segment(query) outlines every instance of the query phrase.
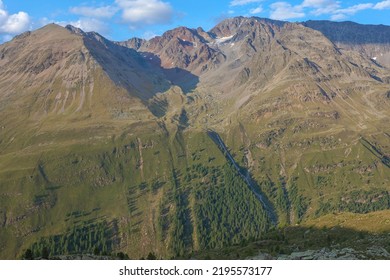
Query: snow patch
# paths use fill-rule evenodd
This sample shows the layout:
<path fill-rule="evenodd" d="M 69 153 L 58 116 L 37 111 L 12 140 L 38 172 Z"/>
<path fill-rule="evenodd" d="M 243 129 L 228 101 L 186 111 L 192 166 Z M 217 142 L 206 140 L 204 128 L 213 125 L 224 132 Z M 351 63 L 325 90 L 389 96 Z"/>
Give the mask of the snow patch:
<path fill-rule="evenodd" d="M 195 46 L 196 44 L 196 43 L 191 41 L 187 41 L 186 39 L 178 38 L 178 39 L 186 45 L 188 46 L 191 45 L 197 47 Z"/>
<path fill-rule="evenodd" d="M 216 38 L 216 42 L 217 44 L 221 44 L 226 42 L 233 38 L 235 36 L 233 35 L 230 36 L 218 38 Z"/>

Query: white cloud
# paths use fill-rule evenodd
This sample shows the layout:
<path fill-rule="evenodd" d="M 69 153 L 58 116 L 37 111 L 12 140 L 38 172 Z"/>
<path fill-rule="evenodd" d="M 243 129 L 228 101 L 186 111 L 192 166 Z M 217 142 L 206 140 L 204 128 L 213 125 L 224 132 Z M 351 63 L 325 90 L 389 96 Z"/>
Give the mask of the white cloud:
<path fill-rule="evenodd" d="M 380 10 L 386 9 L 390 9 L 390 0 L 385 0 L 387 1 L 383 1 L 376 4 L 373 8 L 373 9 Z"/>
<path fill-rule="evenodd" d="M 174 14 L 172 6 L 168 3 L 160 0 L 115 0 L 116 4 L 122 9 L 122 20 L 127 23 L 131 24 L 131 27 L 135 27 L 145 25 L 166 24 L 171 22 Z"/>
<path fill-rule="evenodd" d="M 300 5 L 303 7 L 321 8 L 328 6 L 332 6 L 336 4 L 339 5 L 339 3 L 338 1 L 330 0 L 304 0 L 302 4 Z"/>
<path fill-rule="evenodd" d="M 338 21 L 346 19 L 348 17 L 344 14 L 335 14 L 331 16 L 331 20 L 334 21 Z"/>
<path fill-rule="evenodd" d="M 330 14 L 334 12 L 336 10 L 340 8 L 340 3 L 339 1 L 331 0 L 304 0 L 302 4 L 300 6 L 303 8 L 310 8 L 315 9 L 310 12 L 310 13 L 315 15 L 317 16 L 325 14 Z"/>
<path fill-rule="evenodd" d="M 146 40 L 149 40 L 159 35 L 154 32 L 150 31 L 147 31 L 143 33 L 142 38 Z"/>
<path fill-rule="evenodd" d="M 71 13 L 82 16 L 77 20 L 69 22 L 61 22 L 58 24 L 65 25 L 69 24 L 81 29 L 86 32 L 94 31 L 99 33 L 103 35 L 107 35 L 110 31 L 109 24 L 106 20 L 105 22 L 104 19 L 110 19 L 120 10 L 119 7 L 113 6 L 91 7 L 93 6 L 78 6 L 72 7 L 69 10 Z"/>
<path fill-rule="evenodd" d="M 104 35 L 104 34 L 109 32 L 109 28 L 107 24 L 104 22 L 100 20 L 91 18 L 82 18 L 75 21 L 69 21 L 71 22 L 66 21 L 62 21 L 58 22 L 57 20 L 56 24 L 63 26 L 65 26 L 69 24 L 73 26 L 81 29 L 86 32 L 94 31 Z"/>
<path fill-rule="evenodd" d="M 29 15 L 25 12 L 21 11 L 17 13 L 11 15 L 6 11 L 2 1 L 0 0 L 0 34 L 16 34 L 20 33 L 29 29 L 30 25 L 30 19 Z"/>
<path fill-rule="evenodd" d="M 334 10 L 331 16 L 331 20 L 341 20 L 347 18 L 347 17 L 355 14 L 360 11 L 364 10 L 371 9 L 374 7 L 374 4 L 370 3 L 367 3 L 363 4 L 359 4 L 346 8 Z"/>
<path fill-rule="evenodd" d="M 110 18 L 115 15 L 119 8 L 111 6 L 97 7 L 81 6 L 77 6 L 79 7 L 72 7 L 70 8 L 70 12 L 74 14 L 79 15 L 86 17 L 97 18 Z"/>
<path fill-rule="evenodd" d="M 256 8 L 250 10 L 250 14 L 258 14 L 262 12 L 263 10 L 262 6 L 260 6 Z"/>
<path fill-rule="evenodd" d="M 233 0 L 230 2 L 230 6 L 241 6 L 250 4 L 255 3 L 259 3 L 263 1 L 264 0 Z"/>
<path fill-rule="evenodd" d="M 33 25 L 33 29 L 39 28 L 48 24 L 55 22 L 55 20 L 52 20 L 46 17 L 42 17 L 44 18 L 40 18 L 37 22 L 36 20 Z"/>
<path fill-rule="evenodd" d="M 386 0 L 378 3 L 377 4 L 368 2 L 369 3 L 363 3 L 343 8 L 341 6 L 341 1 L 333 0 L 305 0 L 300 4 L 294 6 L 287 2 L 277 2 L 270 5 L 271 11 L 270 18 L 282 20 L 305 17 L 305 13 L 309 13 L 315 16 L 325 15 L 329 15 L 331 20 L 342 20 L 347 18 L 361 11 L 372 9 L 380 10 L 390 8 L 390 0 Z"/>
<path fill-rule="evenodd" d="M 0 7 L 0 27 L 3 23 L 4 22 L 5 22 L 8 16 L 7 12 Z"/>
<path fill-rule="evenodd" d="M 350 15 L 352 15 L 358 12 L 358 11 L 365 10 L 373 8 L 374 5 L 371 3 L 368 3 L 364 4 L 360 4 L 352 6 L 347 8 L 341 9 L 336 10 L 335 13 L 340 13 Z"/>
<path fill-rule="evenodd" d="M 270 5 L 271 10 L 270 17 L 272 19 L 280 20 L 284 20 L 296 18 L 301 18 L 305 16 L 305 14 L 302 10 L 302 6 L 293 6 L 289 3 L 285 2 L 277 2 Z"/>

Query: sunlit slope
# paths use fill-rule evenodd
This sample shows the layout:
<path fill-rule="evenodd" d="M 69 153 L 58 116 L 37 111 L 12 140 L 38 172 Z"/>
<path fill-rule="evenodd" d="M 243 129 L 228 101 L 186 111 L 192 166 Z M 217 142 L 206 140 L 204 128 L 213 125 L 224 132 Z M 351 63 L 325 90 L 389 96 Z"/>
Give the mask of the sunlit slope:
<path fill-rule="evenodd" d="M 145 257 L 151 252 L 162 258 L 206 257 L 211 252 L 241 252 L 247 245 L 274 238 L 275 228 L 294 227 L 298 235 L 317 223 L 325 227 L 333 227 L 338 223 L 329 218 L 336 214 L 351 219 L 351 235 L 358 235 L 360 214 L 368 214 L 379 219 L 390 206 L 390 140 L 390 120 L 389 70 L 362 54 L 341 49 L 319 32 L 300 24 L 240 17 L 223 21 L 209 32 L 199 29 L 177 28 L 149 41 L 130 40 L 125 44 L 115 44 L 95 33 L 86 33 L 73 27 L 64 28 L 54 25 L 21 35 L 0 48 L 0 259 L 20 258 L 29 248 L 37 259 L 46 251 L 52 256 L 80 254 L 110 255 L 122 252 L 134 258 Z"/>

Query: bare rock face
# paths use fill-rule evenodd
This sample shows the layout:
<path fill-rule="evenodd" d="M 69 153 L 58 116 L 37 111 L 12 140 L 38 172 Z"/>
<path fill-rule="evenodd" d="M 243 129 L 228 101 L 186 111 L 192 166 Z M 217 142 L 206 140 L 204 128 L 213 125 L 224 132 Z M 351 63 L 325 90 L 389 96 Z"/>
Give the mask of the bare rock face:
<path fill-rule="evenodd" d="M 139 38 L 132 38 L 128 40 L 123 42 L 118 42 L 119 45 L 129 48 L 133 49 L 138 50 L 147 42 L 147 40 Z"/>
<path fill-rule="evenodd" d="M 353 248 L 324 248 L 317 250 L 310 250 L 293 252 L 290 254 L 282 254 L 274 256 L 266 253 L 261 253 L 249 259 L 256 260 L 270 260 L 274 259 L 281 260 L 358 260 L 381 259 L 390 259 L 390 255 L 385 248 L 377 246 L 372 246 L 365 250 L 357 250 Z"/>
<path fill-rule="evenodd" d="M 340 48 L 348 50 L 352 50 L 361 53 L 382 65 L 390 68 L 390 27 L 383 25 L 364 25 L 352 22 L 342 22 L 320 21 L 308 21 L 301 24 L 307 27 L 320 31 Z"/>
<path fill-rule="evenodd" d="M 11 128 L 16 126 L 27 127 L 48 120 L 46 127 L 47 131 L 55 130 L 57 125 L 61 123 L 64 131 L 73 129 L 72 118 L 84 118 L 92 127 L 104 119 L 108 123 L 115 121 L 119 118 L 133 122 L 138 120 L 140 115 L 149 119 L 153 119 L 153 114 L 148 108 L 148 100 L 154 97 L 157 93 L 169 90 L 171 85 L 160 70 L 146 60 L 138 53 L 131 49 L 117 45 L 94 32 L 86 33 L 79 29 L 69 26 L 65 28 L 52 24 L 38 30 L 22 34 L 6 44 L 0 45 L 0 85 L 1 89 L 0 98 L 0 104 L 1 126 L 7 126 L 2 131 L 5 136 L 13 133 Z"/>
<path fill-rule="evenodd" d="M 225 188 L 225 166 L 230 162 L 236 165 L 244 186 L 252 179 L 274 206 L 281 225 L 293 225 L 339 211 L 359 212 L 388 209 L 389 180 L 390 70 L 384 64 L 387 49 L 388 27 L 370 27 L 367 42 L 351 35 L 357 32 L 354 24 L 318 22 L 294 23 L 257 18 L 237 17 L 223 21 L 209 31 L 180 27 L 148 40 L 134 38 L 124 42 L 113 42 L 94 32 L 85 32 L 69 25 L 65 28 L 52 24 L 32 32 L 27 32 L 0 46 L 0 203 L 0 238 L 0 256 L 13 257 L 25 248 L 12 248 L 7 244 L 22 244 L 18 237 L 31 243 L 48 234 L 58 234 L 78 222 L 89 221 L 93 216 L 120 222 L 113 228 L 123 242 L 119 246 L 139 257 L 157 247 L 163 257 L 172 257 L 167 241 L 186 240 L 175 254 L 213 248 L 208 231 L 196 235 L 201 222 L 181 213 L 209 212 L 196 210 L 197 204 L 210 202 L 206 196 L 199 201 L 198 189 L 216 184 L 221 188 Z M 361 255 L 347 248 L 339 252 L 332 250 L 297 252 L 285 258 L 333 258 L 339 254 L 343 259 Z M 69 218 L 75 210 L 88 213 L 79 220 Z M 372 248 L 373 256 L 390 257 L 386 251 Z M 215 131 L 220 143 L 216 147 L 208 132 Z M 222 143 L 231 156 L 227 159 L 218 147 Z M 71 210 L 70 199 L 78 199 L 78 208 Z M 340 32 L 327 33 L 327 26 L 338 28 Z M 378 56 L 374 51 L 378 43 L 384 45 Z M 51 217 L 60 217 L 62 225 L 52 223 Z M 177 233 L 181 222 L 186 228 L 179 237 Z M 259 238 L 259 231 L 253 227 L 254 238 Z M 15 232 L 7 231 L 10 225 L 15 226 Z M 180 223 L 168 219 L 180 217 Z M 230 236 L 228 228 L 221 236 Z M 347 202 L 343 200 L 348 194 L 352 197 Z M 232 212 L 227 203 L 226 213 Z M 268 222 L 264 219 L 264 231 Z M 239 238 L 233 244 L 240 244 Z"/>
<path fill-rule="evenodd" d="M 185 74 L 184 70 L 200 77 L 206 86 L 216 86 L 221 90 L 229 89 L 232 93 L 243 85 L 248 88 L 265 86 L 274 76 L 284 72 L 298 76 L 304 73 L 316 82 L 324 82 L 334 79 L 349 79 L 352 75 L 363 79 L 370 78 L 385 82 L 386 78 L 381 72 L 378 58 L 366 56 L 365 58 L 356 53 L 343 52 L 334 44 L 339 39 L 327 36 L 327 22 L 308 22 L 301 24 L 258 18 L 235 17 L 223 21 L 207 32 L 201 28 L 193 29 L 181 27 L 165 32 L 162 36 L 158 36 L 147 41 L 136 38 L 118 44 L 134 49 L 141 53 L 144 58 L 165 69 L 176 69 L 174 73 L 170 70 L 167 78 L 177 85 L 178 76 Z M 386 27 L 383 31 L 373 32 L 366 43 L 371 43 L 375 41 L 386 41 Z M 355 34 L 356 25 L 344 27 L 348 30 L 347 38 L 355 45 L 357 44 L 351 34 Z M 333 22 L 331 28 L 335 24 L 340 28 L 344 28 Z"/>
<path fill-rule="evenodd" d="M 361 31 L 368 36 L 354 35 L 361 26 L 351 23 L 309 22 L 300 24 L 257 18 L 236 17 L 224 20 L 209 31 L 179 27 L 149 40 L 134 38 L 127 41 L 114 43 L 94 32 L 86 32 L 71 26 L 64 28 L 51 24 L 37 31 L 21 34 L 10 42 L 0 46 L 0 85 L 3 91 L 0 97 L 4 104 L 17 104 L 16 98 L 35 115 L 67 113 L 71 114 L 86 111 L 112 112 L 116 116 L 134 115 L 128 112 L 117 112 L 116 105 L 120 103 L 133 102 L 128 108 L 142 108 L 158 118 L 165 116 L 169 107 L 173 112 L 180 111 L 186 102 L 180 102 L 179 108 L 175 108 L 176 103 L 162 105 L 163 110 L 157 114 L 155 103 L 168 102 L 166 97 L 157 96 L 177 87 L 184 94 L 194 93 L 193 100 L 199 100 L 198 106 L 188 106 L 189 123 L 222 127 L 230 125 L 228 118 L 232 112 L 242 112 L 241 116 L 245 122 L 263 123 L 264 118 L 274 118 L 275 122 L 286 113 L 295 113 L 308 104 L 317 104 L 319 108 L 313 112 L 311 107 L 306 115 L 315 118 L 322 112 L 339 112 L 335 120 L 346 118 L 357 120 L 357 127 L 363 127 L 366 117 L 357 113 L 366 110 L 367 115 L 386 117 L 383 104 L 370 95 L 377 95 L 384 100 L 389 100 L 386 86 L 389 82 L 390 73 L 380 63 L 379 56 L 375 59 L 356 49 L 369 44 L 387 46 L 389 27 L 364 26 Z M 308 122 L 312 128 L 325 127 L 314 120 Z M 96 83 L 102 83 L 112 89 L 103 91 Z M 352 47 L 348 49 L 340 48 L 336 44 L 347 44 Z M 259 135 L 267 135 L 268 131 L 262 131 Z M 341 32 L 329 32 L 335 28 Z M 20 91 L 16 92 L 15 83 Z"/>
<path fill-rule="evenodd" d="M 371 34 L 365 42 L 356 41 L 352 34 L 356 34 L 357 25 L 320 22 L 292 23 L 252 17 L 237 17 L 224 20 L 207 32 L 201 28 L 193 29 L 181 27 L 165 32 L 162 36 L 158 36 L 147 41 L 135 38 L 118 44 L 132 48 L 142 55 L 144 59 L 161 68 L 166 77 L 172 84 L 177 85 L 186 93 L 196 91 L 201 92 L 206 91 L 220 94 L 212 94 L 207 106 L 210 115 L 214 115 L 216 124 L 233 110 L 242 109 L 248 119 L 259 111 L 275 114 L 285 112 L 286 108 L 301 107 L 301 103 L 318 102 L 322 104 L 332 104 L 337 96 L 349 96 L 354 92 L 363 93 L 367 88 L 365 82 L 383 84 L 387 83 L 389 75 L 378 60 L 354 48 L 344 49 L 337 45 L 341 35 L 332 35 L 329 30 L 334 27 L 341 30 L 333 34 L 344 34 L 344 28 L 346 37 L 341 43 L 350 42 L 351 47 L 376 42 L 386 42 L 387 28 L 366 27 Z M 217 109 L 223 99 L 230 105 L 222 112 Z M 191 107 L 193 116 L 201 116 L 203 109 Z M 340 111 L 340 115 L 347 116 L 335 106 L 327 111 Z M 274 94 L 263 100 L 267 94 L 274 91 L 279 93 Z M 270 105 L 273 98 L 277 99 L 276 105 Z M 349 83 L 356 83 L 356 87 L 351 88 Z M 258 105 L 267 108 L 253 109 Z"/>
<path fill-rule="evenodd" d="M 166 69 L 177 68 L 188 70 L 196 73 L 200 73 L 205 70 L 212 68 L 224 61 L 224 57 L 223 54 L 209 45 L 210 36 L 201 29 L 191 29 L 184 27 L 180 27 L 167 32 L 146 42 L 144 42 L 139 46 L 137 50 L 143 53 L 146 58 L 148 58 Z"/>
<path fill-rule="evenodd" d="M 112 86 L 120 86 L 126 89 L 131 96 L 146 100 L 151 97 L 157 92 L 169 87 L 169 81 L 163 82 L 163 77 L 159 78 L 160 72 L 150 65 L 135 51 L 115 44 L 94 32 L 86 33 L 80 29 L 70 26 L 63 28 L 54 24 L 51 24 L 37 31 L 20 35 L 10 42 L 0 47 L 0 51 L 2 59 L 0 60 L 2 80 L 0 82 L 4 91 L 11 90 L 16 81 L 19 87 L 23 88 L 27 91 L 40 91 L 46 98 L 53 99 L 45 108 L 45 112 L 51 112 L 56 106 L 56 100 L 61 100 L 61 111 L 76 105 L 75 111 L 80 111 L 88 100 L 87 95 L 90 95 L 89 102 L 94 102 L 92 97 L 97 89 L 94 87 L 98 75 L 104 74 L 111 80 Z M 158 80 L 162 81 L 159 86 Z M 97 100 L 101 97 L 96 96 Z"/>

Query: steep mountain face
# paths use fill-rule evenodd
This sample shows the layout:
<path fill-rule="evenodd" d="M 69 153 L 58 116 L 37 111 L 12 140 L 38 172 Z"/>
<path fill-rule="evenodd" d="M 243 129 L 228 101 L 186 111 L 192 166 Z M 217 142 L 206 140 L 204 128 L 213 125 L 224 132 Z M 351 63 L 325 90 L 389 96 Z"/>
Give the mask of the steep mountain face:
<path fill-rule="evenodd" d="M 141 114 L 143 123 L 151 123 L 154 117 L 148 106 L 148 100 L 160 92 L 164 92 L 170 89 L 171 85 L 161 72 L 145 60 L 136 52 L 112 43 L 95 33 L 87 33 L 72 27 L 63 28 L 52 24 L 34 32 L 27 32 L 17 37 L 11 42 L 0 47 L 0 85 L 2 89 L 0 99 L 2 135 L 3 153 L 8 147 L 12 149 L 39 143 L 42 137 L 47 134 L 49 138 L 60 129 L 63 133 L 67 132 L 79 134 L 78 140 L 88 139 L 84 132 L 85 127 L 101 127 L 102 131 L 116 128 L 119 120 L 135 123 L 139 122 Z M 60 136 L 55 141 L 63 141 Z M 16 131 L 15 127 L 25 128 Z M 7 141 L 11 145 L 4 145 Z"/>
<path fill-rule="evenodd" d="M 70 26 L 64 28 L 54 25 L 20 35 L 0 48 L 0 258 L 18 258 L 29 248 L 37 257 L 45 247 L 53 255 L 124 252 L 137 259 L 152 252 L 164 258 L 207 252 L 266 238 L 273 227 L 313 223 L 324 216 L 333 228 L 335 221 L 329 221 L 328 213 L 365 213 L 384 210 L 377 219 L 387 219 L 390 198 L 389 93 L 390 71 L 382 62 L 374 60 L 351 40 L 347 49 L 321 27 L 334 23 L 310 22 L 302 24 L 255 18 L 237 17 L 223 21 L 209 31 L 179 27 L 151 40 L 135 39 L 114 43 L 93 32 L 87 33 Z M 383 39 L 381 28 L 370 30 L 372 43 Z M 354 31 L 347 25 L 343 26 L 351 35 Z M 318 229 L 318 236 L 329 235 Z"/>
<path fill-rule="evenodd" d="M 176 68 L 188 70 L 198 74 L 205 71 L 210 68 L 213 69 L 219 64 L 224 61 L 224 56 L 216 48 L 212 48 L 209 44 L 212 39 L 209 34 L 200 29 L 191 29 L 185 27 L 181 27 L 165 32 L 162 36 L 156 37 L 148 41 L 144 41 L 137 39 L 133 39 L 121 44 L 135 49 L 145 54 L 143 55 L 151 60 L 158 59 L 157 63 L 160 63 L 162 67 L 169 69 Z"/>
<path fill-rule="evenodd" d="M 380 64 L 389 68 L 390 66 L 390 27 L 382 25 L 364 25 L 351 22 L 312 21 L 308 21 L 301 24 L 307 27 L 320 31 L 340 48 L 356 51 L 376 61 Z"/>

